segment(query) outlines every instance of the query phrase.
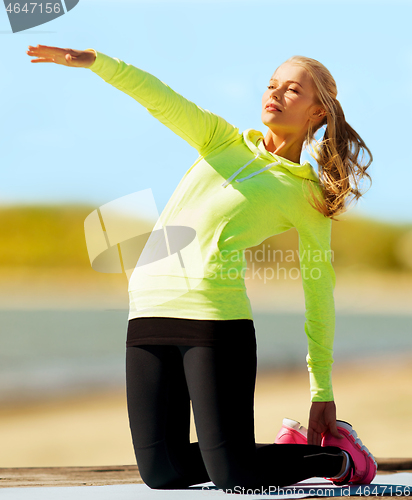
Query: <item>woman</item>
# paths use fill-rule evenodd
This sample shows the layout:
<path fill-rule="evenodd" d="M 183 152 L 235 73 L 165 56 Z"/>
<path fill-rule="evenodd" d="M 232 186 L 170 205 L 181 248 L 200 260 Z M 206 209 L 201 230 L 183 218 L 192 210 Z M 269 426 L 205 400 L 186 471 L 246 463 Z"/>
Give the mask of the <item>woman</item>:
<path fill-rule="evenodd" d="M 52 62 L 68 66 L 89 68 L 107 82 L 133 97 L 155 117 L 197 149 L 200 156 L 183 177 L 161 215 L 155 229 L 165 227 L 171 243 L 173 226 L 186 226 L 195 230 L 196 238 L 185 246 L 173 241 L 179 251 L 164 253 L 162 258 L 145 260 L 150 264 L 136 266 L 129 283 L 130 305 L 126 360 L 128 412 L 135 453 L 142 479 L 152 488 L 181 488 L 209 481 L 227 492 L 287 485 L 315 476 L 329 478 L 337 484 L 371 483 L 376 473 L 376 462 L 348 423 L 337 421 L 331 381 L 332 354 L 335 319 L 333 292 L 336 280 L 330 257 L 331 219 L 346 210 L 348 198 L 361 196 L 357 186 L 371 162 L 372 155 L 360 137 L 347 123 L 338 100 L 335 81 L 325 67 L 315 60 L 298 56 L 290 59 L 276 69 L 262 98 L 262 121 L 268 128 L 266 136 L 252 129 L 243 132 L 216 115 L 195 105 L 143 70 L 91 49 L 84 51 L 37 45 L 29 48 L 28 55 L 37 57 L 31 62 Z M 292 430 L 284 432 L 280 444 L 255 444 L 253 407 L 256 371 L 256 344 L 252 313 L 244 282 L 245 259 L 244 250 L 293 227 L 298 230 L 300 262 L 306 305 L 305 331 L 308 339 L 308 363 L 312 400 L 306 444 L 293 444 Z M 316 131 L 327 124 L 324 140 L 316 147 L 319 177 L 309 163 L 299 164 L 304 141 L 310 144 Z M 190 400 L 193 406 L 198 442 L 189 443 Z M 162 244 L 150 237 L 144 251 L 159 252 Z M 365 150 L 370 156 L 369 164 L 362 165 L 359 157 Z"/>

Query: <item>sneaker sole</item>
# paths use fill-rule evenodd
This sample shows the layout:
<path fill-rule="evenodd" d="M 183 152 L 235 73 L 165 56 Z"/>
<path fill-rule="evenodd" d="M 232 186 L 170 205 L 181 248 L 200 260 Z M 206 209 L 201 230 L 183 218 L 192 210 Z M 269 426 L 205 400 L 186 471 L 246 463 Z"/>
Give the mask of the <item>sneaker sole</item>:
<path fill-rule="evenodd" d="M 376 475 L 377 469 L 377 464 L 375 459 L 366 446 L 362 442 L 355 431 L 350 424 L 344 421 L 337 420 L 337 424 L 338 430 L 343 428 L 346 432 L 346 436 L 352 443 L 366 458 L 367 462 L 369 462 L 369 468 L 367 472 L 363 478 L 361 478 L 355 473 L 353 477 L 349 482 L 351 484 L 370 484 Z M 322 441 L 322 446 L 324 446 L 324 438 Z M 334 481 L 332 478 L 328 478 L 329 480 Z M 350 451 L 347 452 L 350 454 Z"/>
<path fill-rule="evenodd" d="M 361 451 L 366 452 L 366 453 L 372 460 L 374 464 L 376 469 L 377 469 L 377 463 L 374 457 L 370 451 L 368 449 L 362 442 L 355 431 L 350 424 L 344 421 L 337 420 L 337 423 L 339 423 L 338 427 L 345 428 L 354 439 L 355 444 L 357 442 L 360 446 Z M 376 476 L 376 471 L 375 474 Z"/>

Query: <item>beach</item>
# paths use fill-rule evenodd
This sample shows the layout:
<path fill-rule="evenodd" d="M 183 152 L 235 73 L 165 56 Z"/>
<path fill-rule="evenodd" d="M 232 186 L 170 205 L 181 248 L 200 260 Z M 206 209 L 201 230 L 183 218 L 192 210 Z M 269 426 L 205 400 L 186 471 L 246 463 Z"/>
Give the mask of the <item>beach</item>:
<path fill-rule="evenodd" d="M 36 400 L 16 399 L 0 408 L 0 467 L 27 467 L 106 466 L 134 464 L 135 460 L 129 429 L 124 385 L 105 390 L 101 387 L 76 394 L 63 394 Z M 412 415 L 412 353 L 408 351 L 388 354 L 382 353 L 370 357 L 334 362 L 333 382 L 338 418 L 350 422 L 366 445 L 376 457 L 412 457 L 412 432 L 409 426 Z M 19 274 L 4 274 L 0 291 L 2 307 L 6 309 L 70 308 L 127 309 L 127 279 L 123 276 L 94 274 L 93 279 L 83 279 L 68 271 L 41 275 L 28 272 Z M 310 404 L 309 381 L 304 361 L 301 366 L 275 371 L 259 371 L 256 384 L 255 417 L 256 441 L 267 443 L 273 442 L 285 416 L 294 419 L 306 426 Z M 348 274 L 338 276 L 335 297 L 337 311 L 405 314 L 411 314 L 412 283 L 408 275 L 405 279 L 390 275 L 356 275 L 356 280 Z M 304 298 L 300 280 L 283 282 L 278 280 L 266 285 L 248 283 L 248 291 L 254 310 L 304 311 Z M 192 418 L 191 441 L 197 440 Z"/>
<path fill-rule="evenodd" d="M 124 389 L 107 393 L 95 393 L 60 400 L 56 399 L 26 406 L 22 403 L 0 410 L 0 467 L 94 466 L 135 464 L 128 422 Z M 338 417 L 351 423 L 365 444 L 376 457 L 412 457 L 412 433 L 409 425 L 412 415 L 412 365 L 408 357 L 394 359 L 377 359 L 361 365 L 356 364 L 336 367 L 333 378 Z M 310 403 L 309 396 L 308 378 L 305 370 L 279 373 L 259 373 L 257 379 L 255 406 L 256 442 L 273 442 L 284 417 L 294 418 L 306 426 Z M 191 441 L 197 440 L 192 418 Z"/>

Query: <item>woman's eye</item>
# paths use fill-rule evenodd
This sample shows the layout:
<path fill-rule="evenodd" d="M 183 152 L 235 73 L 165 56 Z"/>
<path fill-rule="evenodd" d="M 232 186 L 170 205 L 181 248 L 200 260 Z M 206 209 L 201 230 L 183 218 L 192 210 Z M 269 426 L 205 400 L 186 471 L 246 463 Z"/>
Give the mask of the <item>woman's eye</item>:
<path fill-rule="evenodd" d="M 297 94 L 300 93 L 295 89 L 291 88 L 287 89 Z M 266 87 L 269 89 L 269 90 L 275 88 L 273 85 L 270 85 Z"/>

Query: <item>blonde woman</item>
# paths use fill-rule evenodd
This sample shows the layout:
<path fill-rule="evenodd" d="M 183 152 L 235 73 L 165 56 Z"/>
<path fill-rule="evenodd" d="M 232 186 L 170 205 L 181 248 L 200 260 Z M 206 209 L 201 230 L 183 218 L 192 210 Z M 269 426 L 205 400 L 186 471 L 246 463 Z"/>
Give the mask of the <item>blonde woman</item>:
<path fill-rule="evenodd" d="M 199 152 L 199 157 L 183 177 L 159 218 L 161 227 L 186 226 L 194 229 L 200 247 L 202 270 L 189 266 L 195 255 L 186 255 L 185 276 L 179 275 L 159 260 L 159 273 L 144 273 L 137 266 L 129 281 L 130 307 L 126 359 L 127 396 L 130 425 L 136 457 L 142 479 L 151 488 L 165 489 L 182 488 L 209 481 L 228 492 L 288 485 L 315 476 L 329 478 L 337 484 L 371 483 L 376 473 L 376 461 L 347 422 L 337 421 L 331 378 L 335 318 L 334 297 L 335 276 L 330 255 L 331 223 L 335 216 L 346 211 L 349 200 L 361 197 L 358 186 L 373 158 L 361 137 L 348 125 L 338 100 L 335 80 L 319 61 L 304 57 L 293 57 L 277 68 L 263 94 L 261 116 L 267 134 L 251 129 L 242 132 L 219 116 L 190 102 L 151 74 L 93 49 L 76 50 L 38 45 L 29 47 L 27 54 L 35 57 L 32 63 L 51 62 L 67 66 L 88 68 L 108 83 L 134 98 L 156 118 L 185 140 Z M 307 436 L 285 424 L 273 445 L 255 443 L 253 410 L 256 368 L 256 343 L 252 312 L 244 281 L 245 260 L 243 251 L 291 228 L 296 228 L 299 234 L 299 252 L 306 306 L 305 330 L 308 341 L 308 366 L 312 401 L 309 416 Z M 316 147 L 319 175 L 308 162 L 300 164 L 302 148 L 313 141 L 315 132 L 324 125 L 326 129 L 323 139 Z M 190 400 L 193 406 L 198 442 L 189 443 Z M 155 162 L 167 160 L 160 138 Z M 361 164 L 365 151 L 369 156 L 369 162 Z"/>

